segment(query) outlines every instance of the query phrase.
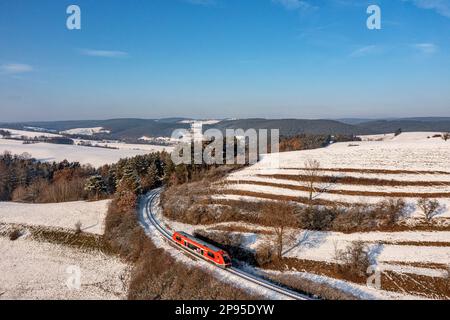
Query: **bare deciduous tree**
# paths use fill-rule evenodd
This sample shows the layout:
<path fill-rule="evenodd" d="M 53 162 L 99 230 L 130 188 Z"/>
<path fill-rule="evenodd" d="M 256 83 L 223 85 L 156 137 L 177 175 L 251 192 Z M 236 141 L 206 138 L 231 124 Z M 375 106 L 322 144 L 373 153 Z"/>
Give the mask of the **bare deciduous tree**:
<path fill-rule="evenodd" d="M 436 199 L 422 198 L 417 201 L 417 206 L 422 210 L 424 217 L 427 222 L 431 222 L 431 221 L 438 213 L 439 207 L 440 209 L 440 204 Z"/>
<path fill-rule="evenodd" d="M 295 208 L 287 203 L 282 203 L 266 203 L 263 208 L 262 213 L 262 219 L 264 223 L 268 226 L 272 228 L 275 235 L 275 244 L 277 256 L 278 258 L 282 258 L 283 250 L 285 244 L 289 238 L 288 235 L 288 228 L 296 225 Z"/>
<path fill-rule="evenodd" d="M 446 132 L 442 134 L 442 138 L 445 142 L 446 141 L 450 139 L 450 132 Z"/>
<path fill-rule="evenodd" d="M 308 188 L 309 195 L 308 198 L 311 204 L 314 198 L 314 194 L 318 192 L 316 187 L 317 187 L 318 180 L 320 168 L 320 163 L 316 160 L 309 159 L 305 162 L 306 176 L 306 180 Z"/>

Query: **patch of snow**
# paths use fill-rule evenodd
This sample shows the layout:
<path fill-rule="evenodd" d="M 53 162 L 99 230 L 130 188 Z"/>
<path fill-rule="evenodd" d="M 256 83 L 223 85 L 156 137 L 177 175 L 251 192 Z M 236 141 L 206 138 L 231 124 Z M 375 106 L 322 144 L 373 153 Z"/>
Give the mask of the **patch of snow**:
<path fill-rule="evenodd" d="M 48 137 L 61 137 L 61 135 L 57 134 L 50 133 L 44 132 L 29 131 L 21 130 L 10 129 L 4 128 L 0 128 L 0 130 L 8 131 L 11 133 L 11 137 L 14 138 L 23 138 L 21 137 L 29 138 Z"/>
<path fill-rule="evenodd" d="M 61 133 L 73 135 L 86 135 L 90 136 L 101 133 L 110 133 L 110 131 L 105 129 L 102 127 L 94 127 L 92 128 L 76 128 L 63 131 L 61 131 Z"/>
<path fill-rule="evenodd" d="M 127 291 L 127 285 L 126 281 L 130 266 L 122 262 L 118 258 L 107 256 L 99 252 L 84 252 L 78 249 L 21 238 L 12 242 L 8 238 L 0 237 L 0 249 L 1 253 L 0 266 L 0 299 L 49 299 L 53 300 L 60 299 L 126 299 Z M 80 287 L 70 289 L 67 285 L 76 271 L 80 271 Z"/>
<path fill-rule="evenodd" d="M 67 145 L 43 143 L 29 144 L 24 144 L 20 141 L 0 139 L 0 152 L 9 151 L 13 154 L 18 154 L 29 153 L 33 157 L 40 161 L 47 162 L 59 162 L 65 160 L 73 162 L 79 162 L 82 164 L 90 164 L 95 167 L 99 167 L 106 164 L 111 164 L 115 163 L 121 159 L 163 150 L 171 151 L 170 147 L 155 146 L 147 145 L 130 145 L 119 143 L 111 145 L 116 146 L 120 149 L 113 149 L 89 147 L 74 145 Z M 109 143 L 104 143 L 109 145 Z"/>
<path fill-rule="evenodd" d="M 318 275 L 306 272 L 290 271 L 279 272 L 277 271 L 263 271 L 269 274 L 278 275 L 288 275 L 303 278 L 318 283 L 326 284 L 364 300 L 424 300 L 424 297 L 381 290 L 367 286 L 357 284 L 342 280 L 340 280 L 321 275 Z"/>
<path fill-rule="evenodd" d="M 46 226 L 51 227 L 57 227 L 69 229 L 75 229 L 75 225 L 79 220 L 82 224 L 81 229 L 85 232 L 97 234 L 103 234 L 104 230 L 104 221 L 110 200 L 101 200 L 103 201 L 89 202 L 80 201 L 74 202 L 42 204 L 31 204 L 8 202 L 0 202 L 0 222 L 5 223 Z"/>

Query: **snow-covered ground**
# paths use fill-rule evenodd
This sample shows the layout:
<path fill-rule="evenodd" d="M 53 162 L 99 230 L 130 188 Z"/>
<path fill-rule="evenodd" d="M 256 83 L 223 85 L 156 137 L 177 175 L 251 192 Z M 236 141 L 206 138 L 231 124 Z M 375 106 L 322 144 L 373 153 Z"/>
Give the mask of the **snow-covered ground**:
<path fill-rule="evenodd" d="M 125 299 L 127 292 L 127 277 L 130 267 L 115 257 L 107 256 L 99 252 L 84 252 L 78 249 L 21 238 L 11 242 L 8 238 L 0 237 L 0 299 L 105 299 Z M 75 278 L 79 273 L 80 287 Z"/>
<path fill-rule="evenodd" d="M 336 183 L 316 183 L 314 198 L 333 202 L 374 204 L 386 199 L 402 197 L 405 201 L 407 210 L 408 223 L 423 217 L 423 213 L 417 206 L 418 195 L 437 199 L 441 205 L 434 219 L 447 226 L 450 219 L 450 197 L 445 194 L 450 192 L 450 142 L 436 136 L 442 134 L 437 132 L 413 132 L 397 135 L 392 134 L 361 137 L 363 141 L 337 143 L 321 149 L 289 152 L 263 156 L 262 160 L 256 164 L 230 174 L 221 188 L 228 192 L 222 195 L 219 190 L 213 198 L 246 201 L 262 201 L 266 195 L 288 196 L 293 198 L 308 197 L 308 191 L 298 190 L 308 186 L 307 182 L 299 178 L 293 181 L 292 176 L 307 176 L 309 172 L 305 168 L 305 163 L 310 160 L 317 160 L 320 164 L 318 175 L 339 178 Z M 345 234 L 337 232 L 302 231 L 294 231 L 295 239 L 286 250 L 286 257 L 325 262 L 335 262 L 336 252 L 345 248 L 358 240 L 367 244 L 372 260 L 383 270 L 436 277 L 447 277 L 446 265 L 450 265 L 450 231 L 373 232 Z M 271 236 L 263 233 L 244 233 L 245 245 L 248 249 L 254 250 Z M 175 224 L 174 228 L 192 230 L 192 227 Z M 400 186 L 395 186 L 395 182 L 401 182 Z M 250 195 L 245 192 L 253 192 L 255 196 Z M 170 225 L 174 222 L 165 222 Z"/>
<path fill-rule="evenodd" d="M 360 141 L 336 143 L 328 147 L 311 150 L 284 152 L 278 155 L 281 168 L 304 168 L 305 161 L 310 159 L 320 161 L 322 168 L 349 168 L 416 171 L 420 170 L 433 171 L 450 171 L 448 167 L 448 159 L 450 159 L 450 141 L 445 141 L 441 138 L 430 138 L 435 134 L 441 133 L 419 132 L 412 132 L 410 133 L 404 133 L 392 139 L 385 141 Z M 254 165 L 254 168 L 263 169 L 270 169 L 270 165 L 273 155 L 267 155 L 258 163 Z"/>
<path fill-rule="evenodd" d="M 20 138 L 24 137 L 28 138 L 47 137 L 61 137 L 61 135 L 57 134 L 50 133 L 44 132 L 32 131 L 18 130 L 12 129 L 0 128 L 0 130 L 2 130 L 10 132 L 12 138 Z M 0 134 L 0 138 L 2 137 Z"/>
<path fill-rule="evenodd" d="M 343 250 L 354 242 L 361 241 L 368 244 L 370 254 L 372 258 L 380 267 L 386 270 L 399 270 L 398 263 L 411 264 L 417 263 L 446 265 L 450 262 L 450 232 L 376 232 L 345 234 L 334 232 L 303 231 L 297 236 L 296 240 L 286 251 L 286 256 L 310 260 L 331 262 L 335 261 L 336 250 Z M 437 268 L 421 268 L 417 269 L 411 268 L 409 273 L 443 277 L 447 275 L 446 270 Z M 448 246 L 434 246 L 432 242 L 439 242 L 449 244 Z M 422 245 L 401 245 L 402 242 L 407 243 L 416 242 Z M 406 271 L 404 267 L 402 271 Z"/>
<path fill-rule="evenodd" d="M 61 131 L 61 133 L 75 135 L 88 135 L 90 136 L 95 134 L 104 133 L 110 133 L 110 131 L 105 129 L 102 127 L 94 127 L 90 128 L 76 128 L 63 131 Z"/>
<path fill-rule="evenodd" d="M 93 142 L 93 145 L 104 146 L 106 146 L 116 148 L 120 150 L 127 150 L 140 151 L 153 152 L 164 151 L 171 152 L 173 148 L 174 147 L 157 145 L 145 144 L 132 144 L 115 141 L 112 142 Z"/>
<path fill-rule="evenodd" d="M 0 299 L 125 299 L 127 294 L 127 284 L 130 266 L 122 261 L 117 257 L 106 255 L 100 251 L 92 250 L 84 250 L 61 244 L 43 242 L 35 239 L 26 233 L 13 242 L 7 236 L 0 236 Z M 109 200 L 93 202 L 75 202 L 52 204 L 25 204 L 6 202 L 0 202 L 0 223 L 4 225 L 5 231 L 12 225 L 31 226 L 51 230 L 56 227 L 61 230 L 68 229 L 74 229 L 77 222 L 81 221 L 83 232 L 101 235 L 104 231 L 104 221 Z M 76 281 L 72 281 L 79 273 L 80 287 L 76 286 Z M 67 287 L 68 282 L 75 286 Z"/>
<path fill-rule="evenodd" d="M 265 155 L 260 162 L 230 175 L 227 179 L 228 184 L 224 188 L 239 196 L 239 192 L 246 191 L 275 195 L 297 197 L 308 197 L 308 192 L 300 190 L 293 190 L 293 187 L 307 187 L 307 182 L 279 177 L 275 178 L 271 175 L 279 175 L 292 176 L 309 174 L 305 169 L 305 163 L 310 160 L 317 160 L 320 164 L 319 176 L 330 176 L 338 178 L 357 178 L 385 180 L 385 184 L 375 180 L 371 182 L 363 181 L 357 184 L 352 184 L 343 182 L 331 183 L 317 183 L 315 187 L 321 191 L 315 193 L 315 198 L 324 200 L 348 203 L 365 203 L 372 204 L 383 200 L 387 197 L 396 198 L 401 197 L 406 199 L 411 217 L 419 217 L 423 214 L 416 205 L 418 198 L 423 196 L 438 199 L 441 205 L 437 218 L 450 218 L 450 198 L 444 194 L 450 194 L 450 169 L 448 165 L 450 157 L 450 141 L 445 141 L 439 137 L 432 137 L 441 134 L 437 132 L 412 132 L 401 134 L 397 136 L 393 134 L 369 136 L 362 136 L 363 141 L 336 143 L 325 148 Z M 398 181 L 404 184 L 400 186 L 389 185 L 390 181 Z M 417 186 L 422 182 L 433 182 L 433 185 Z M 267 186 L 260 183 L 269 183 L 275 185 Z M 432 194 L 442 194 L 437 197 Z"/>
<path fill-rule="evenodd" d="M 170 147 L 165 147 L 149 145 L 129 145 L 121 143 L 104 143 L 113 146 L 120 148 L 118 149 L 113 149 L 89 147 L 74 145 L 51 144 L 47 143 L 24 144 L 20 141 L 4 139 L 0 139 L 0 154 L 8 150 L 13 154 L 19 154 L 27 153 L 38 160 L 46 162 L 60 161 L 67 160 L 73 162 L 79 162 L 82 164 L 90 164 L 96 168 L 105 164 L 111 164 L 116 162 L 122 158 L 132 157 L 138 155 L 165 150 L 170 151 Z"/>
<path fill-rule="evenodd" d="M 83 232 L 87 232 L 97 234 L 103 234 L 104 230 L 104 221 L 110 200 L 101 200 L 103 201 L 87 202 L 82 201 L 61 203 L 39 204 L 31 204 L 8 202 L 0 202 L 0 223 L 8 223 L 54 227 L 69 229 L 74 229 L 77 222 L 81 222 Z"/>

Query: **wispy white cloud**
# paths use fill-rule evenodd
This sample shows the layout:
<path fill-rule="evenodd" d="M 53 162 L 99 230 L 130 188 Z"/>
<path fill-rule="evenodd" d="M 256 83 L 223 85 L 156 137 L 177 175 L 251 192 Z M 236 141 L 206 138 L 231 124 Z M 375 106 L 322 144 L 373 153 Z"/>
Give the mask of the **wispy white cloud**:
<path fill-rule="evenodd" d="M 417 44 L 413 44 L 412 46 L 419 51 L 424 54 L 434 54 L 438 49 L 437 45 L 436 45 L 432 43 L 415 43 Z"/>
<path fill-rule="evenodd" d="M 382 48 L 378 46 L 374 45 L 367 45 L 369 46 L 364 46 L 357 49 L 350 53 L 350 57 L 354 57 L 354 58 L 358 57 L 362 57 L 374 54 L 380 53 L 382 52 Z"/>
<path fill-rule="evenodd" d="M 281 5 L 288 10 L 296 10 L 305 11 L 317 9 L 318 7 L 315 6 L 306 1 L 300 0 L 272 0 L 272 2 L 276 3 Z"/>
<path fill-rule="evenodd" d="M 450 0 L 401 0 L 404 1 L 411 2 L 415 5 L 420 8 L 434 10 L 441 15 L 450 18 Z"/>
<path fill-rule="evenodd" d="M 8 74 L 13 74 L 11 75 L 20 74 L 31 72 L 33 71 L 33 67 L 27 64 L 13 63 L 9 64 L 6 64 L 0 65 L 0 69 L 1 73 Z"/>
<path fill-rule="evenodd" d="M 115 58 L 122 58 L 128 56 L 128 52 L 118 51 L 105 50 L 85 49 L 81 49 L 80 51 L 83 55 L 96 57 Z"/>

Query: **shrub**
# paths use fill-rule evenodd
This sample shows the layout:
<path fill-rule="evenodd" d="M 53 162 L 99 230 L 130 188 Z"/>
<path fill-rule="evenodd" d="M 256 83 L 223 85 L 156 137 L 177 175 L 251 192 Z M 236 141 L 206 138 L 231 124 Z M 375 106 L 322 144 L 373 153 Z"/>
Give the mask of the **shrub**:
<path fill-rule="evenodd" d="M 82 233 L 82 225 L 81 221 L 77 221 L 75 224 L 75 234 L 79 234 Z"/>
<path fill-rule="evenodd" d="M 12 241 L 18 240 L 16 239 L 20 238 L 23 234 L 22 230 L 16 229 L 11 232 L 10 231 L 9 238 Z"/>
<path fill-rule="evenodd" d="M 124 191 L 116 194 L 117 200 L 117 205 L 121 211 L 126 211 L 133 210 L 136 208 L 137 202 L 137 195 L 134 193 L 130 191 Z"/>
<path fill-rule="evenodd" d="M 445 132 L 447 133 L 443 133 L 441 136 L 444 141 L 446 141 L 450 139 L 450 132 Z"/>
<path fill-rule="evenodd" d="M 375 207 L 375 215 L 379 226 L 384 228 L 388 227 L 392 227 L 396 225 L 403 217 L 404 219 L 406 204 L 404 199 L 389 199 L 378 203 Z"/>
<path fill-rule="evenodd" d="M 333 222 L 336 217 L 336 212 L 332 209 L 308 206 L 299 210 L 297 214 L 299 221 L 300 227 L 304 229 L 312 230 L 316 230 L 320 231 L 329 229 L 332 225 Z"/>
<path fill-rule="evenodd" d="M 263 267 L 268 264 L 269 264 L 274 261 L 277 260 L 277 255 L 273 246 L 269 243 L 264 243 L 261 245 L 257 247 L 255 254 L 255 259 L 258 266 Z"/>
<path fill-rule="evenodd" d="M 335 254 L 335 258 L 339 264 L 337 264 L 337 272 L 341 273 L 344 276 L 349 279 L 360 279 L 366 276 L 366 272 L 370 265 L 370 260 L 369 256 L 368 251 L 364 243 L 358 241 L 353 243 L 344 250 L 336 250 Z"/>

